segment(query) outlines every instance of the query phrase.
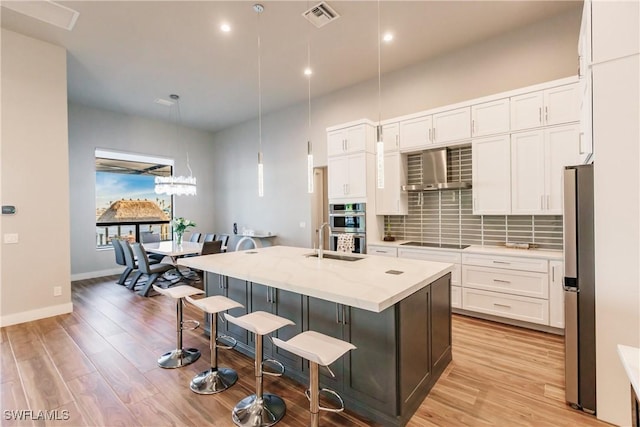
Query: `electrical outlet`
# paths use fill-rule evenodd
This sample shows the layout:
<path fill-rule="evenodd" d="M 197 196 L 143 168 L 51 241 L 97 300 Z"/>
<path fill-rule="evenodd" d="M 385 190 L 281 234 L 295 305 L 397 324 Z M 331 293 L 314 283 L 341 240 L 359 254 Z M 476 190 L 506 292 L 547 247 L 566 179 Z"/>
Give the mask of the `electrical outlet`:
<path fill-rule="evenodd" d="M 302 220 L 299 224 L 299 227 L 302 228 L 306 228 L 306 223 L 303 221 Z"/>
<path fill-rule="evenodd" d="M 62 294 L 62 287 L 60 286 L 55 286 L 53 289 L 53 295 L 54 297 L 61 296 Z"/>
<path fill-rule="evenodd" d="M 5 234 L 4 235 L 4 243 L 7 244 L 17 244 L 19 240 L 18 238 L 18 234 L 16 233 L 7 233 Z"/>

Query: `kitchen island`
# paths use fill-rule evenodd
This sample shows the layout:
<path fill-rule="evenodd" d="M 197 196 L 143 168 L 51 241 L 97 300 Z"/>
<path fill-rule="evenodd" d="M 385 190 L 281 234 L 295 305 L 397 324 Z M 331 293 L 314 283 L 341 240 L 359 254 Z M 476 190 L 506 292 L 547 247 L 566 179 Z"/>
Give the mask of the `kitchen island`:
<path fill-rule="evenodd" d="M 244 308 L 229 311 L 235 316 L 258 310 L 268 311 L 291 320 L 296 324 L 276 331 L 274 335 L 286 340 L 305 330 L 313 330 L 351 342 L 358 348 L 330 365 L 335 377 L 321 371 L 321 385 L 338 391 L 345 401 L 347 408 L 384 425 L 401 426 L 406 424 L 451 360 L 451 324 L 450 279 L 451 264 L 354 254 L 354 261 L 312 257 L 309 249 L 277 246 L 253 250 L 181 259 L 178 264 L 205 271 L 205 290 L 208 295 L 224 295 L 243 304 Z M 272 345 L 265 339 L 265 358 L 275 358 L 286 366 L 286 375 L 308 385 L 308 367 L 301 358 Z M 238 339 L 237 349 L 247 355 L 253 355 L 253 336 L 242 329 L 226 322 L 218 325 L 219 331 Z M 338 253 L 325 251 L 330 257 Z"/>

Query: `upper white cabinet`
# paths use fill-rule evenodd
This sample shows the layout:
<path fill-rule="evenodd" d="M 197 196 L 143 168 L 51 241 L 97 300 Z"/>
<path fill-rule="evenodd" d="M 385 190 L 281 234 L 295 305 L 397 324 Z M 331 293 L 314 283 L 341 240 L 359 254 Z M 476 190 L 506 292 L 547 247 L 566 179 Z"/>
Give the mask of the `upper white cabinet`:
<path fill-rule="evenodd" d="M 640 53 L 640 39 L 637 34 L 640 27 L 640 1 L 593 1 L 591 5 L 592 15 L 592 63 L 599 63 Z"/>
<path fill-rule="evenodd" d="M 384 160 L 384 189 L 376 188 L 376 215 L 408 215 L 408 194 L 401 191 L 401 186 L 406 183 L 407 178 L 406 161 L 402 161 L 402 155 L 397 151 L 393 152 L 386 152 Z"/>
<path fill-rule="evenodd" d="M 384 151 L 387 152 L 394 151 L 398 151 L 400 147 L 399 140 L 400 127 L 399 123 L 391 123 L 382 126 L 383 135 Z"/>
<path fill-rule="evenodd" d="M 439 113 L 433 115 L 433 143 L 439 144 L 467 139 L 471 138 L 471 117 L 470 106 L 456 109 Z"/>
<path fill-rule="evenodd" d="M 329 131 L 327 135 L 327 152 L 328 156 L 340 155 L 366 151 L 373 152 L 373 126 L 366 124 L 361 124 L 353 126 Z"/>
<path fill-rule="evenodd" d="M 511 116 L 510 119 L 512 131 L 579 121 L 580 117 L 580 91 L 577 83 L 576 83 L 553 88 L 512 97 L 510 103 Z"/>
<path fill-rule="evenodd" d="M 428 148 L 433 142 L 432 135 L 432 115 L 415 118 L 401 121 L 399 131 L 399 143 L 400 151 L 406 152 L 409 151 L 417 151 Z"/>
<path fill-rule="evenodd" d="M 418 151 L 429 148 L 434 145 L 439 145 L 471 138 L 471 126 L 470 107 L 464 107 L 431 115 L 427 115 L 415 118 L 404 120 L 400 122 L 400 139 L 399 143 L 400 151 L 405 152 Z"/>
<path fill-rule="evenodd" d="M 485 136 L 509 132 L 510 128 L 510 100 L 508 98 L 471 106 L 472 130 L 472 137 L 478 137 Z"/>
<path fill-rule="evenodd" d="M 472 140 L 472 147 L 473 215 L 501 215 L 510 213 L 511 207 L 511 174 L 510 139 L 509 135 L 498 136 Z"/>
<path fill-rule="evenodd" d="M 366 198 L 367 194 L 367 153 L 359 153 L 350 155 L 331 157 L 328 160 L 328 199 L 357 199 Z"/>
<path fill-rule="evenodd" d="M 511 138 L 511 213 L 531 215 L 540 214 L 562 214 L 562 182 L 563 170 L 565 166 L 576 164 L 579 160 L 579 125 L 569 125 L 528 132 L 513 134 Z"/>

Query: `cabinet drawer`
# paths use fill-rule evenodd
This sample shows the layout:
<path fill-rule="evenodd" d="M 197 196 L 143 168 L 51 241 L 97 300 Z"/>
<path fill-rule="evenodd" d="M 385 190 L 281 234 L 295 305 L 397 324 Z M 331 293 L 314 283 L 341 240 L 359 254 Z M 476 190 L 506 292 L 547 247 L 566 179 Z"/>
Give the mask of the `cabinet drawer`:
<path fill-rule="evenodd" d="M 395 247 L 379 246 L 368 246 L 367 251 L 368 254 L 382 256 L 397 257 L 397 248 Z"/>
<path fill-rule="evenodd" d="M 470 265 L 501 268 L 503 269 L 531 271 L 545 273 L 548 271 L 548 260 L 544 259 L 518 257 L 472 254 L 462 254 L 462 263 L 466 265 Z"/>
<path fill-rule="evenodd" d="M 451 286 L 451 306 L 454 308 L 462 308 L 462 288 L 459 286 Z"/>
<path fill-rule="evenodd" d="M 464 287 L 509 293 L 510 294 L 547 299 L 549 293 L 548 274 L 543 273 L 507 270 L 485 267 L 481 267 L 464 265 L 462 269 Z"/>
<path fill-rule="evenodd" d="M 409 249 L 403 248 L 398 248 L 398 256 L 402 258 L 418 259 L 437 262 L 455 263 L 460 264 L 461 262 L 461 254 L 457 252 L 442 251 L 434 250 Z"/>
<path fill-rule="evenodd" d="M 548 325 L 549 317 L 549 310 L 548 301 L 539 299 L 520 296 L 503 294 L 480 290 L 463 288 L 462 291 L 462 305 L 463 309 L 497 316 L 515 319 L 533 323 Z"/>

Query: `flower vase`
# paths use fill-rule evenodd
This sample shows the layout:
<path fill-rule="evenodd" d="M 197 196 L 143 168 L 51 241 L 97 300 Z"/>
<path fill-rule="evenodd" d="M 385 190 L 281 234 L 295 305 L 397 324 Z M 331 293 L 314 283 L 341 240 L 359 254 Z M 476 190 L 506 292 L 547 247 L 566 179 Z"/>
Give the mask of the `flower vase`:
<path fill-rule="evenodd" d="M 182 245 L 183 237 L 183 233 L 176 233 L 176 239 L 177 245 Z"/>

